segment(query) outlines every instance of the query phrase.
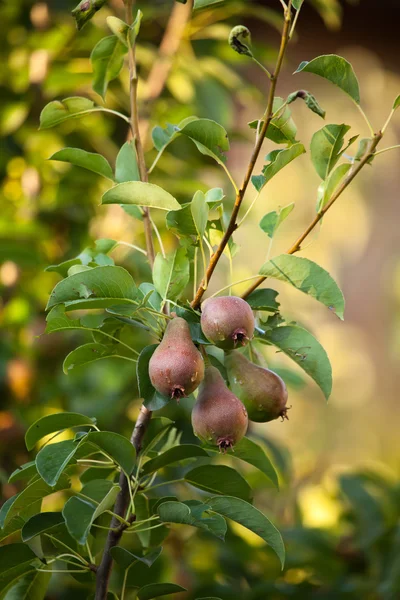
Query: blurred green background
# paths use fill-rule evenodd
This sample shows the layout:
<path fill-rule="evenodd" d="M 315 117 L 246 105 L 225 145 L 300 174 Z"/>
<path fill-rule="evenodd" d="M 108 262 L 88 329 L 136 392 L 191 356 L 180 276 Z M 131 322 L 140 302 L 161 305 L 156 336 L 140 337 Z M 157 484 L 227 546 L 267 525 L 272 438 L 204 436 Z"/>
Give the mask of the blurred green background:
<path fill-rule="evenodd" d="M 131 573 L 137 580 L 146 576 L 150 581 L 167 576 L 190 589 L 187 599 L 216 594 L 224 599 L 307 598 L 395 599 L 400 597 L 400 463 L 398 394 L 400 339 L 399 332 L 400 274 L 398 223 L 399 153 L 395 151 L 377 158 L 346 191 L 304 248 L 303 255 L 318 262 L 338 280 L 346 297 L 345 323 L 307 297 L 278 284 L 282 313 L 313 331 L 331 357 L 335 384 L 328 406 L 316 386 L 274 349 L 265 350 L 265 358 L 271 367 L 290 368 L 290 421 L 253 426 L 253 434 L 265 443 L 279 471 L 283 490 L 278 494 L 254 471 L 244 471 L 255 491 L 255 501 L 282 530 L 288 549 L 288 563 L 282 574 L 273 555 L 241 526 L 231 528 L 226 544 L 184 529 L 175 528 L 167 540 L 162 562 L 148 574 Z M 124 122 L 97 113 L 50 130 L 38 131 L 39 114 L 45 103 L 76 94 L 102 101 L 91 89 L 90 51 L 99 39 L 108 34 L 105 18 L 113 11 L 121 13 L 122 1 L 113 0 L 78 34 L 70 13 L 76 2 L 8 0 L 1 5 L 0 74 L 0 477 L 3 501 L 19 489 L 7 483 L 9 473 L 29 459 L 22 438 L 27 427 L 40 416 L 66 409 L 96 416 L 100 426 L 129 435 L 140 405 L 132 367 L 109 360 L 63 375 L 62 360 L 82 339 L 80 333 L 44 336 L 46 298 L 60 277 L 44 268 L 78 254 L 97 238 L 108 237 L 144 246 L 141 223 L 128 217 L 118 206 L 100 206 L 100 197 L 108 185 L 93 173 L 46 159 L 66 145 L 104 154 L 112 163 L 127 134 Z M 213 10 L 196 12 L 175 59 L 165 91 L 153 108 L 150 125 L 176 123 L 190 114 L 215 119 L 226 127 L 232 143 L 227 165 L 240 181 L 252 148 L 252 135 L 246 124 L 264 111 L 267 82 L 247 59 L 232 52 L 226 41 L 231 27 L 242 23 L 251 29 L 257 56 L 271 65 L 279 44 L 280 3 L 227 1 Z M 302 87 L 311 91 L 327 111 L 326 122 L 351 124 L 353 134 L 369 135 L 364 122 L 347 97 L 329 83 L 307 74 L 291 76 L 300 62 L 332 51 L 351 61 L 359 78 L 363 106 L 376 130 L 382 125 L 400 88 L 398 24 L 400 7 L 394 0 L 347 2 L 332 0 L 306 0 L 277 91 L 282 96 Z M 282 252 L 295 240 L 314 215 L 319 180 L 306 153 L 267 186 L 246 224 L 234 238 L 241 250 L 234 262 L 234 281 L 254 275 L 267 254 L 268 238 L 257 225 L 264 213 L 294 201 L 296 206 L 273 245 L 273 254 Z M 161 160 L 152 180 L 185 202 L 199 189 L 223 186 L 228 204 L 233 201 L 227 178 L 211 161 L 196 153 L 190 143 L 180 139 Z M 144 14 L 138 53 L 141 80 L 139 98 L 146 100 L 145 80 L 151 68 L 172 2 L 137 2 Z M 299 138 L 308 148 L 312 133 L 323 126 L 322 120 L 298 103 L 292 106 Z M 143 256 L 126 248 L 112 254 L 139 281 L 150 277 Z M 106 106 L 125 112 L 129 110 L 127 73 L 110 84 Z M 85 588 L 72 579 L 53 580 L 48 599 L 85 598 Z M 180 406 L 169 406 L 162 412 L 175 420 L 185 439 L 193 441 L 189 420 L 190 401 L 183 400 Z M 229 283 L 229 264 L 223 259 L 209 288 L 216 290 Z M 385 138 L 384 147 L 400 142 L 400 116 L 396 116 Z M 155 215 L 169 249 L 175 246 L 177 238 L 163 228 L 162 215 Z M 47 499 L 49 511 L 60 505 L 57 496 Z M 191 492 L 182 487 L 178 492 L 188 498 Z M 148 142 L 149 160 L 156 155 Z M 274 147 L 267 141 L 265 152 Z"/>

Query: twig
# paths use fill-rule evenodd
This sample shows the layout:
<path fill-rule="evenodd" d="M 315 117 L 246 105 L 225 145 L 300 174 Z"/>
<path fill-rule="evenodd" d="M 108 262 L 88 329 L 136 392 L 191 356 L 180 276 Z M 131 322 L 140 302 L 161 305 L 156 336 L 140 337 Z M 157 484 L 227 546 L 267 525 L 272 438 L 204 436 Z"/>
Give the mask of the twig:
<path fill-rule="evenodd" d="M 273 104 L 277 82 L 282 65 L 288 41 L 291 21 L 291 6 L 292 0 L 289 0 L 288 5 L 285 11 L 284 23 L 279 52 L 274 72 L 271 76 L 271 81 L 268 98 L 267 107 L 263 116 L 263 124 L 255 144 L 243 182 L 236 196 L 235 202 L 227 229 L 218 247 L 215 252 L 211 257 L 205 275 L 198 288 L 195 296 L 191 304 L 194 309 L 199 306 L 205 290 L 204 289 L 205 283 L 209 281 L 225 248 L 234 232 L 237 228 L 236 220 L 257 159 L 264 141 L 264 138 L 272 118 Z"/>
<path fill-rule="evenodd" d="M 287 250 L 287 254 L 294 254 L 300 250 L 303 242 L 308 236 L 339 197 L 353 180 L 374 154 L 374 152 L 383 135 L 382 131 L 378 131 L 372 139 L 368 149 L 359 163 L 354 165 L 332 196 L 330 200 L 314 218 L 305 230 L 289 249 Z M 246 298 L 268 278 L 261 275 L 245 292 L 242 296 L 242 298 Z"/>
<path fill-rule="evenodd" d="M 101 563 L 97 570 L 96 583 L 96 591 L 95 600 L 105 600 L 107 596 L 108 586 L 112 565 L 111 548 L 118 545 L 123 533 L 128 526 L 124 524 L 119 524 L 119 522 L 114 516 L 110 525 L 111 529 L 108 534 Z M 131 442 L 135 448 L 138 456 L 140 453 L 143 437 L 151 417 L 151 412 L 142 405 L 140 413 L 131 437 Z M 119 483 L 121 490 L 117 497 L 114 508 L 114 512 L 121 517 L 125 514 L 130 500 L 128 481 L 125 474 L 121 472 Z"/>
<path fill-rule="evenodd" d="M 153 64 L 146 82 L 145 100 L 146 112 L 148 116 L 152 106 L 155 101 L 161 94 L 164 88 L 173 64 L 173 59 L 177 52 L 181 43 L 185 29 L 190 17 L 193 6 L 193 0 L 189 0 L 186 4 L 175 2 L 160 45 L 158 57 Z M 147 139 L 149 128 L 149 116 L 141 120 L 140 126 L 143 140 Z"/>
<path fill-rule="evenodd" d="M 148 182 L 148 175 L 140 133 L 137 96 L 138 78 L 136 66 L 136 51 L 135 44 L 132 45 L 128 35 L 128 44 L 129 50 L 128 54 L 129 60 L 130 92 L 130 107 L 131 113 L 130 117 L 131 127 L 134 137 L 140 177 L 143 182 Z M 153 266 L 155 256 L 152 235 L 152 228 L 150 218 L 149 207 L 143 207 L 143 220 L 145 235 L 147 252 L 147 256 L 151 267 Z M 133 21 L 132 8 L 133 4 L 133 0 L 124 0 L 125 4 L 126 20 L 127 24 L 131 25 Z"/>

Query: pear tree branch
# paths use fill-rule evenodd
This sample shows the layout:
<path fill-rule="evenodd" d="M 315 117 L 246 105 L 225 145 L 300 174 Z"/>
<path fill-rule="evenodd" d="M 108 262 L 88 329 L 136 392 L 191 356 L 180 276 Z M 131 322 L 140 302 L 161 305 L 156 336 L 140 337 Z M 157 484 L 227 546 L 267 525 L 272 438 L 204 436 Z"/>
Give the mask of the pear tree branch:
<path fill-rule="evenodd" d="M 292 16 L 291 11 L 292 0 L 289 1 L 284 11 L 284 22 L 281 39 L 280 47 L 274 71 L 270 77 L 270 85 L 266 109 L 262 119 L 263 124 L 256 139 L 256 142 L 242 183 L 236 195 L 235 202 L 227 228 L 219 245 L 211 257 L 204 276 L 198 288 L 191 304 L 193 308 L 199 307 L 202 298 L 207 287 L 207 285 L 232 235 L 237 228 L 237 218 L 241 206 L 257 160 L 263 144 L 265 136 L 273 116 L 273 103 L 278 79 L 281 69 L 289 38 L 290 29 Z"/>
<path fill-rule="evenodd" d="M 357 163 L 355 163 L 334 193 L 330 200 L 314 218 L 304 231 L 286 252 L 288 254 L 292 255 L 299 251 L 303 242 L 313 230 L 336 201 L 358 174 L 374 155 L 376 155 L 375 150 L 382 138 L 383 134 L 380 129 L 373 137 L 362 159 Z M 260 276 L 244 293 L 241 297 L 245 299 L 267 279 L 265 276 Z"/>

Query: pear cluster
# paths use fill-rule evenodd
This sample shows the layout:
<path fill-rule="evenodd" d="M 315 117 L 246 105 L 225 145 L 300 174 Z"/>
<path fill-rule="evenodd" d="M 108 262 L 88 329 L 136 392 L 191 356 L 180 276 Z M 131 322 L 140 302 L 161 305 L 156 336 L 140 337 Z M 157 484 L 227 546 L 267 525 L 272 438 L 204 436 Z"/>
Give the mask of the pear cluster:
<path fill-rule="evenodd" d="M 253 363 L 236 349 L 245 345 L 253 338 L 255 325 L 253 312 L 248 303 L 239 297 L 230 296 L 207 299 L 202 305 L 201 324 L 203 333 L 212 344 L 225 351 L 225 366 L 230 387 L 227 386 L 219 370 L 207 362 L 205 366 L 203 356 L 192 340 L 189 326 L 186 320 L 176 316 L 169 321 L 163 339 L 151 357 L 149 364 L 149 375 L 153 386 L 159 393 L 178 400 L 189 395 L 198 388 L 198 396 L 192 412 L 192 422 L 194 433 L 202 442 L 217 446 L 224 452 L 231 448 L 243 438 L 247 431 L 249 419 L 256 422 L 267 422 L 279 418 L 287 418 L 287 390 L 284 382 L 276 373 Z"/>

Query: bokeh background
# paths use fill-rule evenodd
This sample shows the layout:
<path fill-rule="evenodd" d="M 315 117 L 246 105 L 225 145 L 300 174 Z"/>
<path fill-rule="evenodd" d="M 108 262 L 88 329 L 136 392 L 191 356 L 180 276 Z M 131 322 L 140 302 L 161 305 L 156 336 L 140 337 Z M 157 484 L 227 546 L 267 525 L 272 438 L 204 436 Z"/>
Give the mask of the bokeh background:
<path fill-rule="evenodd" d="M 256 501 L 283 530 L 289 550 L 288 569 L 281 575 L 273 557 L 239 526 L 231 530 L 226 547 L 206 536 L 178 529 L 167 538 L 168 553 L 160 568 L 194 591 L 188 598 L 215 594 L 225 599 L 250 598 L 400 598 L 399 530 L 400 416 L 398 405 L 400 337 L 399 150 L 378 156 L 347 190 L 309 239 L 302 253 L 331 272 L 343 289 L 347 303 L 344 323 L 311 299 L 277 283 L 283 315 L 308 327 L 327 349 L 334 372 L 334 390 L 327 406 L 317 387 L 279 353 L 269 349 L 264 354 L 271 367 L 290 368 L 290 421 L 253 427 L 253 433 L 264 441 L 280 472 L 282 491 L 278 495 L 251 471 L 247 474 L 256 492 Z M 60 277 L 44 268 L 76 255 L 98 238 L 106 237 L 144 245 L 141 225 L 116 206 L 100 206 L 100 197 L 108 185 L 93 173 L 46 159 L 57 150 L 69 145 L 104 154 L 112 163 L 128 132 L 122 121 L 96 114 L 68 122 L 54 129 L 38 131 L 39 112 L 48 101 L 81 94 L 102 102 L 91 89 L 90 51 L 100 38 L 108 34 L 105 18 L 112 11 L 121 11 L 122 2 L 112 0 L 80 34 L 69 14 L 76 3 L 58 0 L 43 2 L 16 0 L 0 5 L 1 36 L 0 41 L 0 475 L 3 501 L 18 490 L 6 480 L 15 467 L 29 460 L 23 441 L 25 429 L 40 416 L 65 409 L 96 415 L 100 426 L 129 435 L 140 405 L 131 368 L 109 360 L 63 375 L 62 362 L 66 354 L 84 339 L 78 334 L 44 336 L 46 299 Z M 227 164 L 237 180 L 241 180 L 252 146 L 252 135 L 246 123 L 262 115 L 268 83 L 254 65 L 231 50 L 226 41 L 231 27 L 241 23 L 251 28 L 256 56 L 272 65 L 277 50 L 280 7 L 278 0 L 261 2 L 227 2 L 195 15 L 174 61 L 165 91 L 153 107 L 150 124 L 177 123 L 189 114 L 215 119 L 227 128 L 232 143 Z M 400 89 L 398 24 L 400 5 L 394 0 L 348 2 L 332 0 L 305 1 L 295 39 L 289 49 L 278 91 L 282 97 L 301 87 L 310 90 L 326 110 L 326 123 L 348 123 L 353 134 L 368 135 L 364 121 L 347 97 L 327 82 L 308 74 L 292 75 L 299 63 L 321 54 L 338 53 L 352 62 L 360 82 L 363 107 L 376 130 L 383 124 Z M 314 216 L 319 179 L 306 153 L 268 184 L 246 224 L 235 236 L 241 250 L 234 262 L 234 282 L 255 274 L 267 253 L 268 239 L 257 225 L 264 213 L 294 201 L 296 207 L 274 241 L 273 254 L 284 252 Z M 224 187 L 228 205 L 233 199 L 225 174 L 183 140 L 178 140 L 160 162 L 153 179 L 181 201 L 188 201 L 197 189 Z M 145 15 L 138 50 L 141 80 L 139 97 L 146 101 L 146 83 L 172 3 L 161 1 L 137 2 Z M 308 149 L 312 134 L 325 123 L 298 101 L 292 107 L 300 139 Z M 113 253 L 115 261 L 128 269 L 138 281 L 149 277 L 148 267 L 139 255 L 126 248 Z M 128 111 L 128 79 L 126 73 L 109 86 L 107 107 Z M 61 585 L 54 579 L 48 598 L 86 597 L 77 581 L 63 579 Z M 164 410 L 191 441 L 188 401 Z M 210 289 L 214 291 L 229 283 L 229 263 L 222 259 Z M 382 146 L 400 143 L 400 118 L 396 115 Z M 177 238 L 164 230 L 166 248 L 173 249 Z M 52 510 L 60 500 L 55 497 L 47 501 Z M 161 229 L 163 216 L 154 215 Z M 148 142 L 149 160 L 155 155 Z M 265 153 L 274 146 L 266 142 Z"/>

